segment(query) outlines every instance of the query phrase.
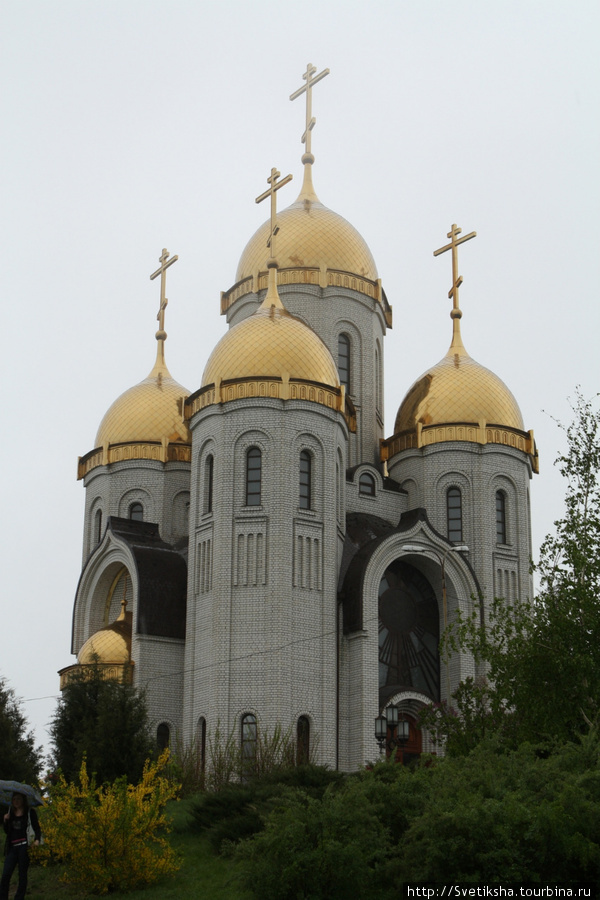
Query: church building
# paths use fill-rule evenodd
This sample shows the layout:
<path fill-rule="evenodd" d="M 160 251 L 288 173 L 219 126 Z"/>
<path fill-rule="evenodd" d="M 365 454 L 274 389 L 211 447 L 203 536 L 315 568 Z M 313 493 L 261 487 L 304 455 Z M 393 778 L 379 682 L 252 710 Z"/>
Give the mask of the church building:
<path fill-rule="evenodd" d="M 298 755 L 349 772 L 379 755 L 374 719 L 388 712 L 387 738 L 400 738 L 408 760 L 433 745 L 418 727 L 418 712 L 426 703 L 448 700 L 462 679 L 477 673 L 471 656 L 457 651 L 448 663 L 440 657 L 439 638 L 458 613 L 477 613 L 484 623 L 493 597 L 524 598 L 532 595 L 529 482 L 539 465 L 532 431 L 526 431 L 517 401 L 501 379 L 469 356 L 460 335 L 458 247 L 474 236 L 452 224 L 445 247 L 453 263 L 448 353 L 417 378 L 399 404 L 392 433 L 386 437 L 383 417 L 385 336 L 393 317 L 372 253 L 355 227 L 320 201 L 313 185 L 312 89 L 329 72 L 309 65 L 292 100 L 302 95 L 306 103 L 302 187 L 295 202 L 278 212 L 279 190 L 289 182 L 273 168 L 263 198 L 270 200 L 271 214 L 243 248 L 232 286 L 221 295 L 221 312 L 229 327 L 206 361 L 201 384 L 191 392 L 173 380 L 165 361 L 166 270 L 178 259 L 164 250 L 154 277 L 162 281 L 156 363 L 146 378 L 117 398 L 101 420 L 92 450 L 79 459 L 78 474 L 86 490 L 82 570 L 75 596 L 71 648 L 78 662 L 60 671 L 62 689 L 74 672 L 96 663 L 108 678 L 126 678 L 145 691 L 153 731 L 160 746 L 178 736 L 206 747 L 207 735 L 232 734 L 250 759 L 259 736 L 280 727 L 297 741 Z"/>

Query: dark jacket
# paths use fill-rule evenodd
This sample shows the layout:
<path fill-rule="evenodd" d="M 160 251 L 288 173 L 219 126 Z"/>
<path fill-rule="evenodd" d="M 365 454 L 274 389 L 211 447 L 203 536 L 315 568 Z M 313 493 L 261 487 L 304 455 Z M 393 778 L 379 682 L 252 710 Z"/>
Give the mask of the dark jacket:
<path fill-rule="evenodd" d="M 25 815 L 18 817 L 14 815 L 11 808 L 9 822 L 3 822 L 4 830 L 7 836 L 4 850 L 5 856 L 11 844 L 24 840 L 27 844 L 27 834 L 28 824 L 31 824 L 35 835 L 35 839 L 41 841 L 41 831 L 37 814 L 34 809 L 29 809 Z"/>

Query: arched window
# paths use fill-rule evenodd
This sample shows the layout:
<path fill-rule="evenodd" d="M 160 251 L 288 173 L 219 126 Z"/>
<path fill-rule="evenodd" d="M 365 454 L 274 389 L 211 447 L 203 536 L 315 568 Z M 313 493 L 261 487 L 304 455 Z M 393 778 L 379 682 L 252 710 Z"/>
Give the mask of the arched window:
<path fill-rule="evenodd" d="M 169 747 L 170 741 L 170 729 L 167 723 L 163 723 L 158 724 L 157 733 L 157 746 L 160 751 L 164 750 Z"/>
<path fill-rule="evenodd" d="M 500 544 L 507 544 L 506 514 L 506 496 L 504 492 L 500 490 L 496 492 L 496 541 Z"/>
<path fill-rule="evenodd" d="M 211 513 L 213 508 L 213 485 L 214 463 L 214 458 L 212 454 L 207 456 L 205 463 L 205 483 L 204 488 L 205 492 L 204 505 L 204 509 L 206 513 Z"/>
<path fill-rule="evenodd" d="M 247 451 L 246 460 L 246 506 L 257 506 L 261 505 L 261 487 L 262 467 L 261 450 L 257 447 L 252 447 Z"/>
<path fill-rule="evenodd" d="M 462 512 L 462 502 L 460 489 L 456 487 L 450 487 L 447 492 L 447 527 L 448 539 L 453 542 L 463 542 Z"/>
<path fill-rule="evenodd" d="M 368 496 L 375 497 L 375 478 L 369 473 L 365 472 L 361 474 L 359 481 L 359 495 Z"/>
<path fill-rule="evenodd" d="M 98 509 L 95 514 L 95 531 L 96 543 L 100 543 L 102 536 L 102 513 L 101 509 Z"/>
<path fill-rule="evenodd" d="M 347 392 L 350 392 L 350 339 L 347 334 L 343 333 L 338 336 L 338 371 L 341 384 L 345 387 Z"/>
<path fill-rule="evenodd" d="M 143 521 L 144 516 L 144 512 L 142 504 L 138 502 L 135 502 L 130 505 L 129 510 L 129 516 L 130 520 L 139 521 Z"/>
<path fill-rule="evenodd" d="M 308 451 L 304 450 L 300 454 L 299 481 L 299 506 L 303 509 L 312 509 L 312 459 L 311 455 Z"/>
<path fill-rule="evenodd" d="M 305 765 L 309 763 L 310 757 L 310 723 L 308 717 L 304 716 L 300 716 L 297 723 L 297 765 Z"/>
<path fill-rule="evenodd" d="M 241 724 L 242 774 L 242 779 L 247 778 L 254 774 L 256 765 L 257 741 L 257 724 L 256 717 L 252 714 L 246 714 L 242 717 Z"/>

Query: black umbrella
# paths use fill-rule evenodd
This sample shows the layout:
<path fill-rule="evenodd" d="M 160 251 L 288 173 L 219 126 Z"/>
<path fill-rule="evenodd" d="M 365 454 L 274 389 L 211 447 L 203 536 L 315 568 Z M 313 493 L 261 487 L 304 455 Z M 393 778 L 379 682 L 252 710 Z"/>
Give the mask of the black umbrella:
<path fill-rule="evenodd" d="M 30 807 L 41 806 L 44 801 L 38 792 L 32 786 L 14 781 L 4 780 L 0 780 L 0 803 L 7 805 L 11 804 L 13 793 L 20 793 L 26 797 Z"/>

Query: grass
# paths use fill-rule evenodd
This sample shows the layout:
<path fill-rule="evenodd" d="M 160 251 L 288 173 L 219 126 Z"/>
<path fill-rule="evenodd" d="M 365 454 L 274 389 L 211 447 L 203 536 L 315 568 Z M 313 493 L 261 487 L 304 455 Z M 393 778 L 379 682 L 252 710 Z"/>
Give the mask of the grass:
<path fill-rule="evenodd" d="M 170 839 L 173 846 L 181 856 L 182 866 L 176 874 L 168 879 L 143 889 L 129 892 L 110 892 L 110 900 L 179 900 L 197 900 L 201 897 L 207 900 L 251 900 L 251 895 L 241 889 L 236 881 L 236 871 L 234 861 L 225 858 L 214 856 L 206 839 L 190 832 L 186 827 L 190 800 L 169 804 L 167 808 L 172 817 L 173 827 Z M 28 897 L 46 900 L 89 900 L 98 895 L 90 895 L 60 882 L 60 867 L 48 867 L 32 864 L 29 871 Z M 12 880 L 10 898 L 16 889 L 17 875 L 16 871 Z"/>

